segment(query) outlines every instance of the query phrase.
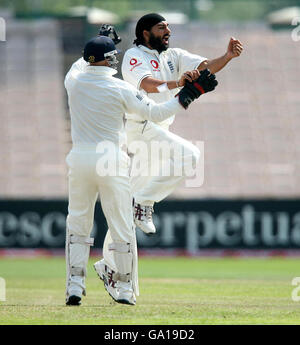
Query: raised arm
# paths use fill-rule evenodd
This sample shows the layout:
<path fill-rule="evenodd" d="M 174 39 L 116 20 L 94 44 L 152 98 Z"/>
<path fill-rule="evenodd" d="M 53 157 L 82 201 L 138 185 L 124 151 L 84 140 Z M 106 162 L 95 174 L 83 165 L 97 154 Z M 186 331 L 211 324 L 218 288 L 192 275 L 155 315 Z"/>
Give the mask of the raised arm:
<path fill-rule="evenodd" d="M 226 53 L 220 57 L 202 62 L 198 67 L 199 72 L 200 71 L 206 68 L 207 68 L 213 73 L 215 73 L 219 71 L 225 67 L 229 61 L 230 61 L 234 58 L 239 57 L 243 50 L 243 45 L 239 40 L 234 38 L 235 37 L 231 37 L 231 38 L 228 45 Z"/>

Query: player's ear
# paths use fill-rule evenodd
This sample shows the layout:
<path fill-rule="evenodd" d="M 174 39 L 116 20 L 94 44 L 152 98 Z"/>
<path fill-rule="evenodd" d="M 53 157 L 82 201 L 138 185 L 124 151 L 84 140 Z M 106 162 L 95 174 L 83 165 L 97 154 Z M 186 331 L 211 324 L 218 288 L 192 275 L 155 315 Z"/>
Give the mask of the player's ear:
<path fill-rule="evenodd" d="M 144 30 L 143 33 L 144 41 L 147 43 L 149 40 L 150 36 L 150 32 L 146 30 Z"/>

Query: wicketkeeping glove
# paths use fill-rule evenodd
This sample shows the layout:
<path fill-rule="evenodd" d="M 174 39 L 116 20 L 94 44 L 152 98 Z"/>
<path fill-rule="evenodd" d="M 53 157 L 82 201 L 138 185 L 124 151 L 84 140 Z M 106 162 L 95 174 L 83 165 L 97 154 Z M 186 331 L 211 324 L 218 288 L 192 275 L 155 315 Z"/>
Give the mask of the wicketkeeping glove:
<path fill-rule="evenodd" d="M 110 37 L 114 42 L 115 44 L 116 45 L 121 42 L 121 38 L 118 36 L 114 27 L 114 26 L 107 24 L 103 24 L 100 29 L 99 31 L 99 35 L 104 36 Z"/>
<path fill-rule="evenodd" d="M 214 90 L 218 83 L 216 79 L 214 74 L 211 74 L 209 70 L 206 69 L 200 72 L 200 76 L 195 81 L 191 82 L 186 81 L 185 85 L 178 94 L 180 104 L 186 109 L 194 100 L 198 98 L 203 94 Z"/>

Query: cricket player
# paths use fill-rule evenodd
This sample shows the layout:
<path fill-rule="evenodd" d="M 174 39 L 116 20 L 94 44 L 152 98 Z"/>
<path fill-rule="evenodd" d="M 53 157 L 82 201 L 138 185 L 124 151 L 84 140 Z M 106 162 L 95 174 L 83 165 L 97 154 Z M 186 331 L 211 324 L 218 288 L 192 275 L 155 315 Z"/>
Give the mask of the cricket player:
<path fill-rule="evenodd" d="M 169 48 L 169 43 L 171 32 L 167 20 L 159 14 L 151 13 L 140 18 L 136 26 L 136 38 L 134 42 L 136 46 L 126 51 L 122 64 L 122 71 L 123 79 L 128 82 L 157 103 L 161 103 L 172 98 L 187 81 L 191 81 L 199 77 L 199 71 L 207 68 L 213 73 L 220 71 L 230 60 L 240 55 L 243 49 L 242 43 L 234 37 L 230 39 L 226 53 L 221 57 L 211 60 L 196 54 L 192 54 L 185 50 L 177 48 Z M 176 187 L 181 183 L 185 176 L 170 176 L 166 177 L 146 175 L 142 175 L 132 176 L 131 182 L 134 198 L 134 210 L 135 224 L 147 234 L 153 234 L 156 230 L 152 220 L 153 206 L 173 192 Z M 134 141 L 142 141 L 148 144 L 154 140 L 161 142 L 166 140 L 177 145 L 182 145 L 183 150 L 188 143 L 168 130 L 174 120 L 174 116 L 155 124 L 148 120 L 143 119 L 140 114 L 127 114 L 126 130 L 129 144 Z M 196 160 L 199 154 L 198 149 L 194 146 L 193 150 Z M 134 159 L 139 160 L 141 159 L 136 152 Z"/>
<path fill-rule="evenodd" d="M 127 154 L 127 144 L 124 126 L 125 113 L 139 114 L 143 119 L 155 122 L 161 122 L 188 105 L 202 94 L 213 90 L 217 84 L 215 76 L 208 71 L 204 71 L 195 82 L 189 84 L 180 91 L 178 96 L 158 105 L 127 82 L 112 76 L 117 73 L 116 66 L 118 62 L 116 56 L 118 52 L 112 39 L 104 36 L 97 36 L 89 41 L 85 46 L 83 55 L 84 63 L 78 62 L 74 63 L 64 79 L 67 92 L 71 119 L 71 133 L 73 146 L 66 159 L 69 170 L 69 198 L 66 235 L 66 305 L 80 305 L 82 296 L 86 294 L 85 278 L 90 249 L 94 242 L 90 236 L 94 219 L 94 209 L 98 196 L 110 231 L 110 241 L 107 251 L 113 258 L 113 264 L 108 264 L 105 253 L 104 258 L 93 265 L 110 296 L 118 303 L 135 305 L 138 292 L 137 252 L 132 207 L 132 195 L 128 168 L 130 159 Z"/>

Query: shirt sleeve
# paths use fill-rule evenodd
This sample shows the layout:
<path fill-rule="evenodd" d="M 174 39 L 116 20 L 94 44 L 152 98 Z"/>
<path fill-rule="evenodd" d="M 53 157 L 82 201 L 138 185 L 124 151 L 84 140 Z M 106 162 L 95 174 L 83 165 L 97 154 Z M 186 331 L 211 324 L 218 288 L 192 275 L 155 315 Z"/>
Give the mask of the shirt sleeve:
<path fill-rule="evenodd" d="M 163 103 L 157 104 L 151 99 L 146 96 L 127 83 L 126 88 L 121 88 L 122 96 L 125 108 L 125 112 L 128 113 L 138 114 L 144 118 L 145 120 L 149 120 L 153 122 L 160 122 L 165 120 L 173 115 L 180 110 L 183 110 L 183 108 L 180 104 L 177 97 L 175 97 L 168 101 Z"/>
<path fill-rule="evenodd" d="M 178 48 L 174 49 L 176 53 L 178 58 L 179 69 L 179 73 L 180 77 L 184 72 L 196 69 L 202 62 L 208 60 L 208 59 L 199 55 L 193 54 L 188 52 L 188 51 Z"/>
<path fill-rule="evenodd" d="M 133 50 L 132 53 L 129 49 L 124 56 L 121 69 L 122 73 L 123 79 L 135 87 L 136 89 L 140 89 L 140 84 L 143 79 L 147 77 L 152 75 L 151 71 L 146 62 L 142 57 L 141 55 L 137 53 Z"/>

